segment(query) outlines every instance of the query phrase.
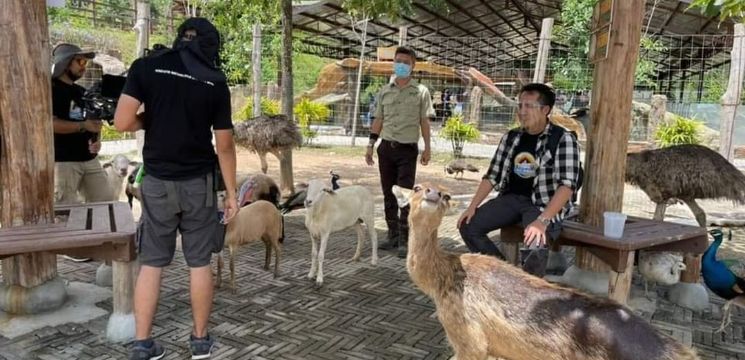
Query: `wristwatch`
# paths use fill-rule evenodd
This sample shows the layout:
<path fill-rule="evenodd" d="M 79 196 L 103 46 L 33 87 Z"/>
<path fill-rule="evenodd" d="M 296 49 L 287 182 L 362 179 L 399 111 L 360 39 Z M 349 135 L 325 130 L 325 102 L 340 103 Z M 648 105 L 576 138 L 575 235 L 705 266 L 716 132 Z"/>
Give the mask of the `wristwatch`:
<path fill-rule="evenodd" d="M 78 126 L 79 126 L 78 132 L 82 133 L 86 131 L 84 125 L 84 121 L 80 121 L 82 122 L 78 122 Z"/>
<path fill-rule="evenodd" d="M 548 226 L 551 224 L 551 220 L 542 216 L 539 215 L 537 218 L 537 220 L 541 222 L 543 225 Z"/>

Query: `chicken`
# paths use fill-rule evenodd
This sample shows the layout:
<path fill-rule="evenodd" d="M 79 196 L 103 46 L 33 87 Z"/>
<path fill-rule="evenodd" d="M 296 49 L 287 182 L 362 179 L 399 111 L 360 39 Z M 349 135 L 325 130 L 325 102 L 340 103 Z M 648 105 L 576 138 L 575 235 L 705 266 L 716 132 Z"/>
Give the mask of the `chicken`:
<path fill-rule="evenodd" d="M 638 268 L 640 273 L 644 278 L 645 290 L 645 295 L 647 294 L 648 284 L 649 281 L 665 285 L 672 285 L 679 282 L 681 271 L 685 270 L 686 266 L 683 261 L 683 256 L 679 254 L 666 252 L 652 251 L 641 251 L 639 254 Z"/>

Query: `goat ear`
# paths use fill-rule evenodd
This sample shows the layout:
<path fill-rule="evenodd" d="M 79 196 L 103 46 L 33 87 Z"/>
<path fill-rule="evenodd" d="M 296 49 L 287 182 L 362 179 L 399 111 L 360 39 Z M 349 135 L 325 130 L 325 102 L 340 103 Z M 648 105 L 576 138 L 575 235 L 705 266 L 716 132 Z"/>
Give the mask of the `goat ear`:
<path fill-rule="evenodd" d="M 687 268 L 686 264 L 681 262 L 680 261 L 677 265 L 678 269 L 681 270 L 686 270 Z"/>
<path fill-rule="evenodd" d="M 104 168 L 111 167 L 112 165 L 112 163 L 111 162 L 107 162 L 102 164 L 102 168 Z"/>
<path fill-rule="evenodd" d="M 409 204 L 410 197 L 414 191 L 410 189 L 403 188 L 397 185 L 392 186 L 392 191 L 397 200 L 399 207 L 403 208 Z"/>
<path fill-rule="evenodd" d="M 329 188 L 323 188 L 322 191 L 323 191 L 330 194 L 335 194 L 334 190 L 333 190 Z"/>
<path fill-rule="evenodd" d="M 129 164 L 130 165 L 135 167 L 141 163 L 137 161 L 130 161 Z"/>

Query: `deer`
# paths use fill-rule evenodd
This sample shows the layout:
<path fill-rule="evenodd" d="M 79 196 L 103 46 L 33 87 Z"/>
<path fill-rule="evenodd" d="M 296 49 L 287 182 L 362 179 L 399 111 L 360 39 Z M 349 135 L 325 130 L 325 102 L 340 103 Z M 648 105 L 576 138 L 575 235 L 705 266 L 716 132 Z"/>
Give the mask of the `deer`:
<path fill-rule="evenodd" d="M 489 356 L 503 359 L 544 360 L 572 359 L 585 360 L 615 359 L 620 360 L 650 359 L 681 360 L 699 359 L 693 350 L 658 332 L 650 324 L 627 308 L 609 299 L 597 297 L 547 282 L 493 256 L 477 254 L 460 254 L 445 252 L 438 244 L 438 228 L 450 206 L 450 196 L 444 188 L 427 184 L 417 184 L 412 190 L 393 186 L 399 207 L 410 206 L 409 221 L 410 229 L 406 267 L 413 284 L 434 301 L 439 321 L 458 360 L 486 360 Z"/>

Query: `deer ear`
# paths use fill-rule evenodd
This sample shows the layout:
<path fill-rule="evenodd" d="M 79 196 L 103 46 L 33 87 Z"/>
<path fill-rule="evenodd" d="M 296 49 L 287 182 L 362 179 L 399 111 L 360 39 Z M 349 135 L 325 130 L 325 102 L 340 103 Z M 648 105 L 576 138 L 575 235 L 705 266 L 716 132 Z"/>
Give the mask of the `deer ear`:
<path fill-rule="evenodd" d="M 397 185 L 392 186 L 392 191 L 397 200 L 399 207 L 403 208 L 409 204 L 410 197 L 413 193 L 413 190 L 409 189 L 403 188 Z"/>

